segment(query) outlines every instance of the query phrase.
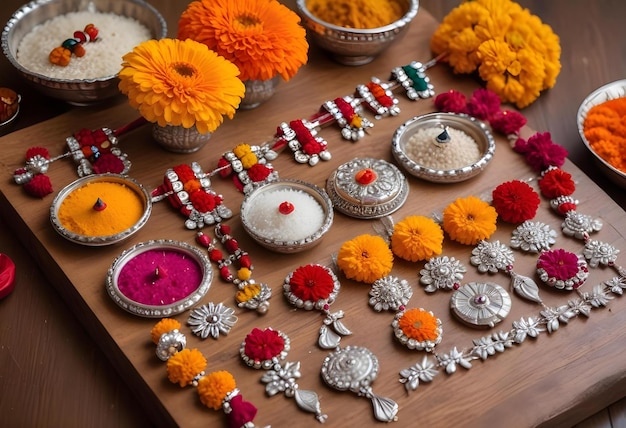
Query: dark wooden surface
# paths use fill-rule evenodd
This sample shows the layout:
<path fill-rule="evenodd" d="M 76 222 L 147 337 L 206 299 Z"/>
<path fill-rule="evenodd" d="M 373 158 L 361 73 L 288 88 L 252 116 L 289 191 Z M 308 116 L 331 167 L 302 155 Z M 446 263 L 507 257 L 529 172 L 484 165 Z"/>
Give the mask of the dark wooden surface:
<path fill-rule="evenodd" d="M 107 358 L 88 335 L 46 278 L 46 273 L 39 270 L 13 233 L 9 224 L 3 223 L 0 241 L 0 251 L 13 257 L 18 267 L 15 292 L 0 302 L 0 414 L 5 426 L 145 426 L 149 409 L 139 409 L 129 389 L 112 368 Z M 519 1 L 552 26 L 561 39 L 563 68 L 555 88 L 543 94 L 540 100 L 524 111 L 533 129 L 551 132 L 555 140 L 565 145 L 570 152 L 570 158 L 624 208 L 624 194 L 599 173 L 584 151 L 576 130 L 575 117 L 579 103 L 592 90 L 608 82 L 622 78 L 626 69 L 626 57 L 621 42 L 626 34 L 622 21 L 626 11 L 626 4 L 621 1 L 592 1 L 554 0 L 550 2 L 534 1 Z M 15 127 L 24 127 L 68 110 L 62 103 L 42 99 L 24 85 L 3 57 L 0 61 L 0 86 L 10 86 L 24 95 L 23 111 Z M 440 20 L 457 2 L 424 0 L 421 6 Z M 171 31 L 176 22 L 171 18 L 181 6 L 174 6 L 165 1 L 154 1 L 155 5 L 167 16 Z M 5 22 L 13 11 L 19 7 L 19 2 L 10 0 L 3 3 L 0 13 L 0 22 Z M 32 142 L 24 142 L 26 148 Z"/>

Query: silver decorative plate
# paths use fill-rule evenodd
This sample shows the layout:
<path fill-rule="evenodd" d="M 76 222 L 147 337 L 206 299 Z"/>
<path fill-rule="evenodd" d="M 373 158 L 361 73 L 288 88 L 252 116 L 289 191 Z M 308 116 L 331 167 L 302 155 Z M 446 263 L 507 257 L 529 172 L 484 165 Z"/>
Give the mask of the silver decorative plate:
<path fill-rule="evenodd" d="M 450 300 L 450 306 L 452 311 L 460 320 L 469 325 L 477 327 L 492 327 L 504 319 L 510 313 L 512 302 L 509 293 L 502 287 L 494 283 L 484 282 L 471 282 L 462 286 L 453 293 Z"/>

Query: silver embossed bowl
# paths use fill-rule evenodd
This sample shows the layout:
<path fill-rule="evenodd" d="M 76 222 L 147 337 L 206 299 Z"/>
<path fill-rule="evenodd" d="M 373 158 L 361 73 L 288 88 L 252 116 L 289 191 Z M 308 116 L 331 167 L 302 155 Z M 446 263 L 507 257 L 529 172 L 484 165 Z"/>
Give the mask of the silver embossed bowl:
<path fill-rule="evenodd" d="M 486 168 L 493 158 L 496 146 L 493 136 L 486 125 L 482 122 L 464 114 L 446 113 L 430 113 L 409 119 L 396 130 L 392 138 L 392 153 L 397 162 L 411 175 L 431 182 L 446 183 L 454 183 L 464 181 L 476 176 Z M 455 145 L 443 146 L 445 144 L 457 144 L 462 141 L 461 150 L 453 150 L 453 156 L 459 156 L 460 151 L 464 153 L 469 144 L 469 138 L 475 143 L 474 156 L 465 165 L 459 157 L 459 164 L 453 168 L 425 161 L 424 151 L 420 147 L 420 156 L 415 156 L 416 136 L 429 133 L 435 129 L 437 136 L 427 143 L 431 148 L 433 159 L 437 158 L 442 153 L 438 150 L 450 150 Z M 438 135 L 445 130 L 452 138 L 446 142 L 442 140 L 437 142 Z M 451 160 L 449 155 L 446 160 Z"/>
<path fill-rule="evenodd" d="M 248 194 L 243 200 L 240 213 L 243 226 L 247 233 L 258 243 L 264 247 L 279 253 L 292 253 L 307 250 L 317 245 L 332 226 L 334 216 L 332 202 L 324 190 L 313 184 L 298 180 L 282 179 L 260 186 Z"/>
<path fill-rule="evenodd" d="M 24 5 L 14 13 L 6 24 L 2 33 L 1 42 L 3 52 L 8 60 L 26 80 L 31 85 L 47 96 L 63 100 L 75 105 L 87 105 L 97 103 L 113 97 L 119 94 L 117 73 L 102 77 L 86 79 L 65 79 L 50 77 L 40 73 L 29 70 L 18 61 L 18 48 L 24 36 L 31 32 L 35 26 L 42 24 L 51 19 L 71 12 L 86 11 L 106 13 L 110 13 L 134 19 L 148 28 L 153 38 L 157 39 L 165 37 L 167 33 L 167 25 L 163 17 L 154 7 L 142 0 L 36 0 Z M 67 38 L 71 38 L 74 31 L 81 28 L 69 28 Z M 120 56 L 119 63 L 121 68 L 122 61 Z M 64 40 L 58 40 L 59 46 Z"/>
<path fill-rule="evenodd" d="M 313 14 L 307 7 L 307 0 L 297 0 L 296 5 L 304 26 L 308 31 L 309 38 L 318 46 L 324 50 L 330 52 L 335 60 L 341 64 L 355 66 L 363 65 L 368 63 L 406 33 L 411 22 L 417 15 L 419 7 L 419 0 L 396 0 L 403 6 L 404 14 L 399 20 L 381 27 L 368 29 L 345 28 L 323 21 Z"/>
<path fill-rule="evenodd" d="M 207 256 L 197 248 L 184 242 L 172 240 L 152 240 L 139 243 L 121 253 L 113 262 L 107 272 L 106 283 L 107 292 L 116 304 L 130 313 L 147 318 L 156 318 L 172 316 L 183 312 L 194 306 L 209 290 L 213 276 L 213 270 Z"/>
<path fill-rule="evenodd" d="M 151 216 L 152 206 L 150 194 L 140 183 L 129 177 L 116 174 L 99 174 L 82 177 L 76 180 L 65 187 L 55 196 L 50 209 L 50 220 L 55 230 L 63 237 L 72 242 L 87 246 L 105 246 L 119 243 L 127 239 L 143 227 Z"/>
<path fill-rule="evenodd" d="M 613 182 L 623 188 L 626 188 L 626 173 L 616 168 L 598 154 L 591 146 L 584 133 L 584 123 L 590 109 L 609 100 L 626 97 L 626 80 L 619 80 L 605 85 L 597 89 L 585 98 L 578 109 L 577 118 L 577 129 L 584 144 L 591 153 L 600 170 Z"/>

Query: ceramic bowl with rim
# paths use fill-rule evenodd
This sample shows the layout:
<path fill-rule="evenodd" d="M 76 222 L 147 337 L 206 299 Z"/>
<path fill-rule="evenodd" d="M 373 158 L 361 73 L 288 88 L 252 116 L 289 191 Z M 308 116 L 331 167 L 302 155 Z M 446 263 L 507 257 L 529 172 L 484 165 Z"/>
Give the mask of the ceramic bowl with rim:
<path fill-rule="evenodd" d="M 441 183 L 454 183 L 464 181 L 474 177 L 484 170 L 493 158 L 496 145 L 492 134 L 486 124 L 468 115 L 452 113 L 431 113 L 413 117 L 400 126 L 395 132 L 392 138 L 392 154 L 396 160 L 409 174 L 427 181 Z M 407 153 L 407 145 L 412 136 L 422 128 L 429 128 L 436 127 L 443 129 L 447 127 L 461 131 L 469 136 L 476 142 L 481 157 L 474 163 L 455 169 L 436 169 L 419 164 Z"/>
<path fill-rule="evenodd" d="M 406 33 L 412 20 L 416 17 L 419 7 L 419 0 L 397 0 L 404 7 L 404 15 L 398 20 L 382 27 L 367 29 L 358 29 L 341 27 L 321 20 L 307 8 L 307 0 L 296 0 L 296 6 L 304 26 L 308 30 L 308 34 L 312 41 L 323 50 L 330 52 L 335 60 L 343 65 L 357 66 L 367 64 Z"/>
<path fill-rule="evenodd" d="M 151 214 L 152 208 L 152 202 L 151 197 L 147 190 L 137 181 L 129 177 L 117 174 L 98 174 L 87 176 L 80 178 L 66 186 L 55 196 L 50 209 L 50 220 L 54 228 L 61 236 L 70 241 L 79 244 L 87 246 L 105 246 L 119 243 L 127 239 L 143 227 L 147 222 Z M 143 208 L 142 213 L 133 225 L 117 233 L 106 235 L 88 235 L 75 232 L 74 230 L 59 217 L 59 210 L 64 200 L 71 194 L 78 191 L 91 183 L 102 183 L 118 185 L 123 185 L 130 189 L 136 196 Z M 121 202 L 108 200 L 104 202 L 111 205 Z"/>
<path fill-rule="evenodd" d="M 626 172 L 620 170 L 616 168 L 596 153 L 590 145 L 584 134 L 584 125 L 585 119 L 590 109 L 609 100 L 626 97 L 626 80 L 619 80 L 607 84 L 595 90 L 584 99 L 579 108 L 577 114 L 577 126 L 579 134 L 585 146 L 591 153 L 595 161 L 602 173 L 612 181 L 621 187 L 626 189 Z"/>
<path fill-rule="evenodd" d="M 334 215 L 332 202 L 324 190 L 313 184 L 298 180 L 286 179 L 281 179 L 263 185 L 246 195 L 242 203 L 240 214 L 242 223 L 245 230 L 257 243 L 266 248 L 279 253 L 294 253 L 309 249 L 317 245 L 332 226 Z M 292 210 L 282 210 L 287 204 L 292 204 Z M 311 224 L 317 226 L 308 230 Z M 315 217 L 316 211 L 320 214 Z"/>
<path fill-rule="evenodd" d="M 196 247 L 183 242 L 172 240 L 151 240 L 139 243 L 121 253 L 113 262 L 107 272 L 106 283 L 107 293 L 119 307 L 133 314 L 148 318 L 158 318 L 172 316 L 183 312 L 191 308 L 205 296 L 209 289 L 213 278 L 213 271 L 208 257 Z"/>
<path fill-rule="evenodd" d="M 35 27 L 53 18 L 64 14 L 86 10 L 104 13 L 110 13 L 134 19 L 148 28 L 153 38 L 158 39 L 165 37 L 167 33 L 167 25 L 163 17 L 153 6 L 142 0 L 36 0 L 24 5 L 13 14 L 5 26 L 1 38 L 1 42 L 3 53 L 11 64 L 29 84 L 47 96 L 65 101 L 74 105 L 88 105 L 100 102 L 120 94 L 118 87 L 119 80 L 117 74 L 89 79 L 62 79 L 50 77 L 29 70 L 20 64 L 17 59 L 17 53 L 21 39 Z M 69 29 L 68 39 L 72 37 L 72 32 L 76 29 Z M 120 69 L 122 61 L 120 57 Z"/>

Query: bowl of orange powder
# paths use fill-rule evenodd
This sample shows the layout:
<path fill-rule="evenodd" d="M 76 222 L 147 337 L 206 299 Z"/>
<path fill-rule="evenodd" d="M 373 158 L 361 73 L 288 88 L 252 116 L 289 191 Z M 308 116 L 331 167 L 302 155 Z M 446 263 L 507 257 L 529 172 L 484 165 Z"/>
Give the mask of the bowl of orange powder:
<path fill-rule="evenodd" d="M 419 6 L 419 0 L 297 0 L 296 5 L 304 26 L 308 31 L 308 37 L 320 48 L 330 53 L 337 62 L 346 65 L 357 66 L 367 64 L 405 34 L 412 20 L 416 17 Z"/>
<path fill-rule="evenodd" d="M 626 120 L 626 80 L 620 80 L 605 85 L 592 92 L 580 105 L 577 116 L 577 125 L 579 133 L 585 145 L 593 155 L 600 170 L 610 179 L 622 188 L 626 188 Z"/>
<path fill-rule="evenodd" d="M 135 180 L 126 176 L 114 174 L 99 174 L 83 177 L 68 185 L 59 192 L 53 201 L 50 211 L 50 220 L 55 230 L 62 236 L 72 242 L 88 246 L 104 246 L 118 243 L 124 241 L 143 227 L 150 217 L 152 206 L 150 195 L 144 187 Z"/>

